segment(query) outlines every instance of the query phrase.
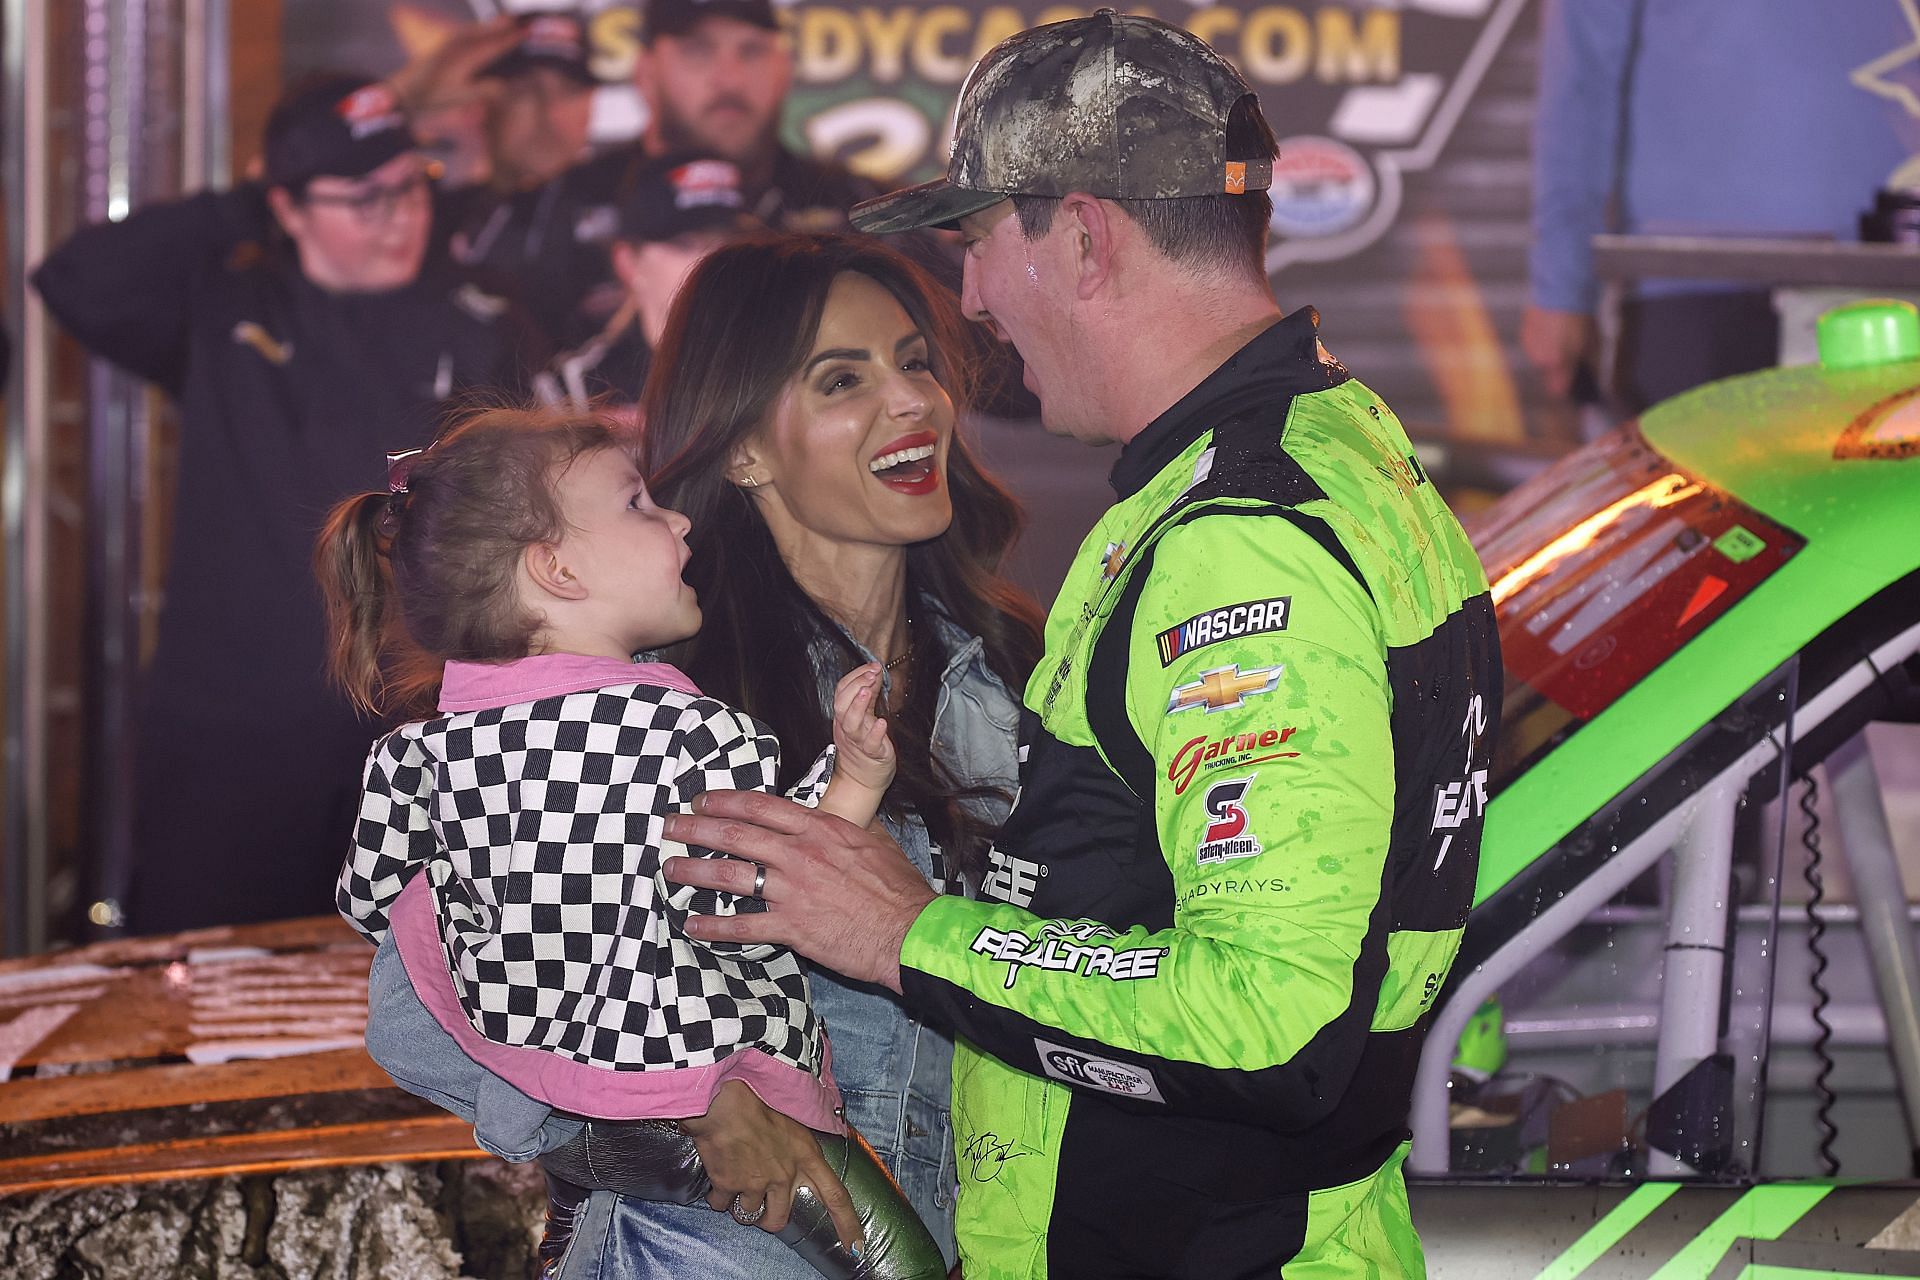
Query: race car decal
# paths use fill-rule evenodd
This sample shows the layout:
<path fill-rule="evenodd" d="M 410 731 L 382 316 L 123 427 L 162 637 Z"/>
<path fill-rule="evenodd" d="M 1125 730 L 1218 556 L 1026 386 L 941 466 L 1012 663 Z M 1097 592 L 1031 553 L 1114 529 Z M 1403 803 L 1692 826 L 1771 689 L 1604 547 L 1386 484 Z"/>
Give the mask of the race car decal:
<path fill-rule="evenodd" d="M 1751 1185 L 1650 1181 L 1637 1185 L 1458 1185 L 1408 1178 L 1413 1214 L 1435 1274 L 1532 1276 L 1539 1280 L 1600 1280 L 1605 1277 L 1705 1280 L 1724 1278 L 1791 1280 L 1916 1273 L 1915 1254 L 1907 1250 L 1907 1223 L 1920 1208 L 1911 1185 L 1780 1181 Z M 1489 1235 L 1487 1222 L 1499 1222 L 1500 1230 Z"/>

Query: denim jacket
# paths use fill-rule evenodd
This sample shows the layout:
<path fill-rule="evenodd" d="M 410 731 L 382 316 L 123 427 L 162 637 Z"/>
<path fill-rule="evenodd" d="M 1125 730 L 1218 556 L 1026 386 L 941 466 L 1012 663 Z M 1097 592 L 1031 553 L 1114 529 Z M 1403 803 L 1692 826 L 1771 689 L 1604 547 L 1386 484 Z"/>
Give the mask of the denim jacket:
<path fill-rule="evenodd" d="M 950 1260 L 953 1255 L 953 1200 L 957 1182 L 950 1118 L 952 1041 L 919 1019 L 891 991 L 847 980 L 817 967 L 810 969 L 813 1005 L 825 1022 L 832 1046 L 834 1075 L 843 1096 L 847 1117 L 881 1156 Z M 949 656 L 936 704 L 933 740 L 935 756 L 958 785 L 993 787 L 1011 799 L 1017 779 L 1017 699 L 986 664 L 982 643 L 922 601 Z M 886 830 L 925 876 L 934 877 L 934 858 L 927 830 L 916 814 L 901 822 L 885 820 Z M 996 823 L 1005 817 L 1008 801 L 981 801 L 982 813 Z M 840 672 L 822 666 L 822 693 L 829 700 Z"/>

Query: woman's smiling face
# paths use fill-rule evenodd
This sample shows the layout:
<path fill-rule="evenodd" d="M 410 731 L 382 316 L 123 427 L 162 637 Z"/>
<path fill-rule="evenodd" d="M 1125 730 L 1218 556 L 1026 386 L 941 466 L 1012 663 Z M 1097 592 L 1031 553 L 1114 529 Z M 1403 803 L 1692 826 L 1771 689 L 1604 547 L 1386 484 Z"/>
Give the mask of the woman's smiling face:
<path fill-rule="evenodd" d="M 891 292 L 868 276 L 847 271 L 836 278 L 828 294 L 813 345 L 803 365 L 776 402 L 768 421 L 750 440 L 731 476 L 751 486 L 778 544 L 789 557 L 810 541 L 900 547 L 939 536 L 953 519 L 945 468 L 955 420 L 953 400 L 934 374 L 929 338 Z"/>

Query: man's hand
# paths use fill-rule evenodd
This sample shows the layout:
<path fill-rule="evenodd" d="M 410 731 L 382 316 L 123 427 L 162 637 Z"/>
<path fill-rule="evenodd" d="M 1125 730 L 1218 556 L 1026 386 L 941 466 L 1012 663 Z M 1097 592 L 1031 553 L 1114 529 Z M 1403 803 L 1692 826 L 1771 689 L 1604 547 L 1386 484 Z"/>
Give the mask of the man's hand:
<path fill-rule="evenodd" d="M 1576 370 L 1589 355 L 1594 341 L 1594 329 L 1591 317 L 1583 313 L 1555 310 L 1529 305 L 1523 313 L 1520 334 L 1522 350 L 1539 373 L 1544 387 L 1551 395 L 1563 397 L 1569 395 Z"/>
<path fill-rule="evenodd" d="M 476 82 L 477 73 L 522 42 L 526 35 L 510 14 L 462 26 L 437 44 L 413 57 L 408 63 L 388 77 L 387 82 L 409 113 L 418 114 L 462 103 L 481 91 Z"/>
<path fill-rule="evenodd" d="M 704 941 L 769 942 L 788 946 L 809 959 L 857 980 L 875 982 L 899 993 L 899 956 L 906 934 L 919 914 L 937 895 L 891 839 L 779 797 L 757 792 L 713 791 L 696 799 L 693 814 L 672 814 L 666 819 L 665 836 L 686 844 L 721 851 L 747 861 L 682 857 L 668 858 L 662 870 L 669 881 L 754 897 L 757 871 L 766 868 L 758 894 L 767 904 L 766 912 L 724 917 L 689 917 L 687 934 Z"/>
<path fill-rule="evenodd" d="M 754 1224 L 770 1233 L 777 1233 L 788 1224 L 796 1187 L 810 1187 L 829 1211 L 843 1245 L 862 1250 L 865 1244 L 851 1197 L 828 1164 L 809 1128 L 767 1107 L 747 1085 L 732 1079 L 721 1086 L 705 1116 L 679 1121 L 680 1128 L 692 1139 L 714 1188 L 707 1201 L 711 1208 L 724 1212 L 732 1210 L 738 1196 L 740 1211 L 749 1216 L 764 1207 L 764 1215 Z"/>

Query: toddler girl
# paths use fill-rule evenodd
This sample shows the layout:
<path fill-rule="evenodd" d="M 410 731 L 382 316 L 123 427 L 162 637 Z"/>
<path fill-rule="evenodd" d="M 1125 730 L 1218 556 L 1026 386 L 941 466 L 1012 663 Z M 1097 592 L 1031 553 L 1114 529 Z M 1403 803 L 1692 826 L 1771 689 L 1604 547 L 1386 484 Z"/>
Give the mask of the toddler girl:
<path fill-rule="evenodd" d="M 689 1203 L 710 1191 L 688 1137 L 665 1119 L 705 1116 L 722 1085 L 734 1079 L 813 1131 L 856 1202 L 867 1246 L 842 1245 L 817 1196 L 799 1195 L 783 1237 L 825 1275 L 942 1276 L 939 1251 L 862 1142 L 845 1134 L 823 1034 L 799 960 L 781 947 L 694 943 L 679 928 L 686 915 L 756 909 L 758 902 L 669 884 L 659 875 L 663 858 L 684 849 L 663 839 L 662 820 L 710 788 L 772 788 L 779 745 L 752 719 L 704 696 L 674 667 L 630 658 L 689 637 L 701 623 L 696 594 L 681 580 L 688 520 L 653 503 L 631 457 L 606 423 L 589 416 L 492 410 L 474 416 L 427 449 L 390 462 L 390 493 L 365 493 L 339 505 L 322 535 L 315 559 L 330 611 L 333 673 L 361 705 L 412 704 L 437 683 L 438 713 L 397 728 L 372 748 L 359 819 L 337 894 L 342 915 L 377 945 L 390 935 L 414 994 L 471 1060 L 530 1099 L 591 1121 L 543 1162 L 561 1189 L 573 1184 Z M 873 714 L 880 672 L 872 665 L 849 674 L 837 690 L 834 742 L 797 792 L 862 827 L 872 821 L 895 767 L 885 723 Z M 439 1102 L 458 1091 L 413 1072 L 395 1076 Z M 749 1224 L 766 1211 L 734 1199 L 733 1215 Z M 382 1003 L 370 1009 L 369 1045 L 381 1041 Z"/>

